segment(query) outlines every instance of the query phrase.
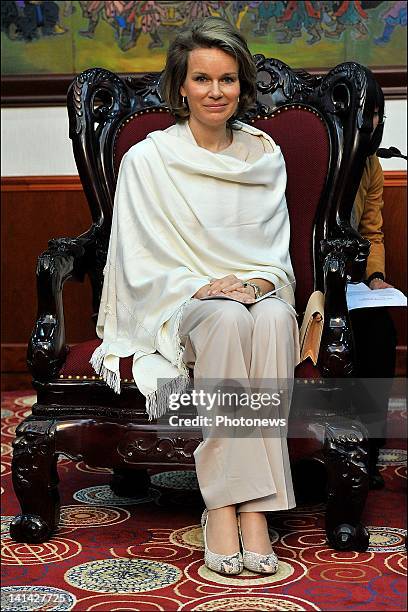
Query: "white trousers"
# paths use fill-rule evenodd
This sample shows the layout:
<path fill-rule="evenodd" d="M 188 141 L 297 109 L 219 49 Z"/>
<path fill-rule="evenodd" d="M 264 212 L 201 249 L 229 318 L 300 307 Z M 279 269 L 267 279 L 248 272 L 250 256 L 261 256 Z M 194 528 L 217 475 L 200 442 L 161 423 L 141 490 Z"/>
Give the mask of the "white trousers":
<path fill-rule="evenodd" d="M 277 379 L 293 381 L 295 365 L 299 362 L 298 327 L 294 309 L 280 299 L 268 298 L 260 302 L 247 306 L 235 301 L 222 299 L 203 300 L 195 299 L 185 307 L 179 331 L 184 350 L 183 359 L 187 366 L 194 369 L 194 379 L 232 379 L 247 380 L 250 387 L 251 380 L 268 379 Z M 236 504 L 238 512 L 284 510 L 296 506 L 293 488 L 286 437 L 263 436 L 261 427 L 256 436 L 234 437 L 205 437 L 194 453 L 197 477 L 206 508 L 211 509 Z"/>

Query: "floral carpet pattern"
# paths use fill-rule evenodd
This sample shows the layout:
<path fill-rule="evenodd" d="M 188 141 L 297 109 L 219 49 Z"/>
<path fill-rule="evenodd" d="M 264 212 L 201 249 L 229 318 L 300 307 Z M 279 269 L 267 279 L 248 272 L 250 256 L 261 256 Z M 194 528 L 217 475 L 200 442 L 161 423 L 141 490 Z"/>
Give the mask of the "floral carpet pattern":
<path fill-rule="evenodd" d="M 393 434 L 380 456 L 381 470 L 386 482 L 386 489 L 370 492 L 363 519 L 370 532 L 370 547 L 365 553 L 333 551 L 326 543 L 324 529 L 324 504 L 299 506 L 289 511 L 268 514 L 271 540 L 280 560 L 279 571 L 273 576 L 259 575 L 246 570 L 238 576 L 223 576 L 211 571 L 204 566 L 202 531 L 199 523 L 203 504 L 194 471 L 151 471 L 151 487 L 147 497 L 135 499 L 116 496 L 109 488 L 110 470 L 73 462 L 63 457 L 59 458 L 60 491 L 62 508 L 60 526 L 50 541 L 36 545 L 17 543 L 9 537 L 9 523 L 20 508 L 12 490 L 11 470 L 12 444 L 16 425 L 30 413 L 35 397 L 31 392 L 6 392 L 2 400 L 2 444 L 1 457 L 2 485 L 2 589 L 1 602 L 3 612 L 39 610 L 108 611 L 114 610 L 173 611 L 217 611 L 262 610 L 266 611 L 351 610 L 406 610 L 406 550 L 405 545 L 406 441 Z M 405 427 L 406 412 L 393 409 L 390 413 L 389 433 L 399 434 Z"/>

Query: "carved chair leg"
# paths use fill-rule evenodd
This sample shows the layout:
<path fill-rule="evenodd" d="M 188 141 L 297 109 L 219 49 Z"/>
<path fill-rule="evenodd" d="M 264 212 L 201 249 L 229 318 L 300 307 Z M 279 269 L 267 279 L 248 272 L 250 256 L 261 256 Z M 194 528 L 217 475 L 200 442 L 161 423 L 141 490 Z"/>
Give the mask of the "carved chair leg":
<path fill-rule="evenodd" d="M 114 471 L 110 486 L 113 492 L 118 496 L 139 498 L 144 497 L 147 495 L 150 485 L 150 478 L 146 469 L 139 469 L 123 467 L 118 468 L 114 468 Z"/>
<path fill-rule="evenodd" d="M 369 547 L 369 533 L 360 521 L 368 494 L 368 442 L 363 428 L 360 423 L 348 421 L 348 423 L 341 423 L 331 424 L 326 427 L 326 436 L 324 448 L 324 453 L 327 475 L 328 493 L 326 515 L 326 532 L 329 543 L 335 550 L 351 550 L 363 552 Z"/>
<path fill-rule="evenodd" d="M 40 420 L 30 417 L 17 426 L 16 437 L 13 443 L 12 475 L 14 490 L 21 507 L 21 514 L 16 516 L 10 524 L 10 536 L 18 542 L 39 543 L 48 540 L 59 523 L 59 503 L 57 461 L 57 455 L 55 451 L 55 436 L 56 422 L 52 420 Z"/>

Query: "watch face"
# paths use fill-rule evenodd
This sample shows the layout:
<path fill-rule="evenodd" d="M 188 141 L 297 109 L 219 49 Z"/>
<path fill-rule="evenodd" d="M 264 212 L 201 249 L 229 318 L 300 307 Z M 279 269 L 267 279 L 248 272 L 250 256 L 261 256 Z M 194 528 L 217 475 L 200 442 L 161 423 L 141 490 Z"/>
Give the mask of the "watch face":
<path fill-rule="evenodd" d="M 260 287 L 254 283 L 253 283 L 250 285 L 254 288 L 255 298 L 258 299 L 256 298 L 260 297 L 261 293 Z"/>

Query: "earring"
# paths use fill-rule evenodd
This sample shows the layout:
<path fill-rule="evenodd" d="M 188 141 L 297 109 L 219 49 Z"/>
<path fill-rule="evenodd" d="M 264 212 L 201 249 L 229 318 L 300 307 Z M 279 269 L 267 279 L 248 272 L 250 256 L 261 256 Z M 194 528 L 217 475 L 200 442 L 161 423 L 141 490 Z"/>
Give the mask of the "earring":
<path fill-rule="evenodd" d="M 186 101 L 186 97 L 184 96 L 182 96 L 182 100 L 183 106 L 186 106 L 184 107 L 188 108 L 187 105 Z"/>
<path fill-rule="evenodd" d="M 238 95 L 237 102 L 238 103 L 239 103 L 240 99 Z"/>

